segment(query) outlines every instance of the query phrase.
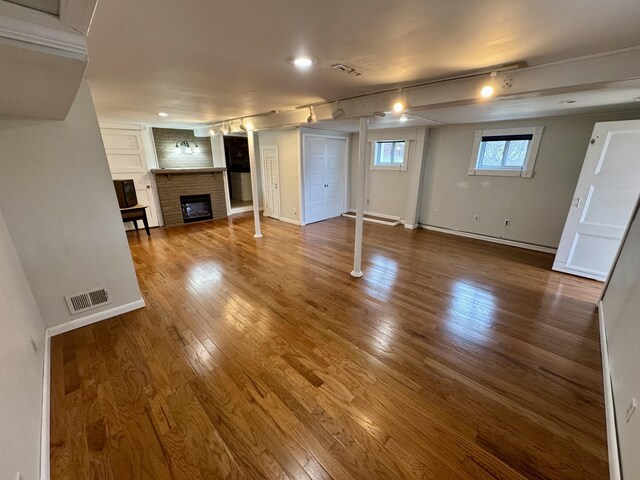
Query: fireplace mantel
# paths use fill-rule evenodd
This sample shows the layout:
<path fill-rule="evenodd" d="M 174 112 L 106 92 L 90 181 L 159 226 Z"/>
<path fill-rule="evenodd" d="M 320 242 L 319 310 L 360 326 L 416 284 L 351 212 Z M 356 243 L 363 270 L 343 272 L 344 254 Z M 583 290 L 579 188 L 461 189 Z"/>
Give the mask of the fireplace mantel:
<path fill-rule="evenodd" d="M 218 172 L 223 172 L 227 169 L 223 167 L 212 167 L 210 168 L 177 168 L 155 169 L 150 169 L 151 173 L 155 175 L 163 175 L 186 174 L 211 173 Z"/>

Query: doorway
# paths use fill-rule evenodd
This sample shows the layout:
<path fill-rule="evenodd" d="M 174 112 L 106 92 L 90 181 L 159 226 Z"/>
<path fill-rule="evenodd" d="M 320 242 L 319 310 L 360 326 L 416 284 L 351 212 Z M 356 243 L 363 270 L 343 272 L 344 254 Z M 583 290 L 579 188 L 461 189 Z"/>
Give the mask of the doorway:
<path fill-rule="evenodd" d="M 253 206 L 248 140 L 246 136 L 226 135 L 223 139 L 224 151 L 227 169 L 227 177 L 231 214 L 252 210 Z"/>

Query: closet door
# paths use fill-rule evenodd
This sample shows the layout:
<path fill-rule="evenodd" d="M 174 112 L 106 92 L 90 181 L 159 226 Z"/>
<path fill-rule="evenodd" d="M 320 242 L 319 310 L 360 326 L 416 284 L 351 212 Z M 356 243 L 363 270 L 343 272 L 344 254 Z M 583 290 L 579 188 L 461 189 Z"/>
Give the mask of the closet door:
<path fill-rule="evenodd" d="M 311 135 L 304 135 L 304 175 L 305 223 L 311 223 L 342 215 L 344 211 L 344 204 L 345 170 L 347 150 L 347 142 L 345 138 L 326 137 Z"/>
<path fill-rule="evenodd" d="M 305 223 L 317 222 L 326 218 L 325 195 L 325 181 L 324 177 L 325 163 L 325 139 L 321 137 L 309 136 L 305 136 L 304 155 L 304 169 Z"/>
<path fill-rule="evenodd" d="M 325 169 L 324 173 L 325 183 L 325 218 L 329 218 L 339 216 L 344 212 L 344 197 L 346 152 L 347 139 L 326 139 L 325 144 Z"/>
<path fill-rule="evenodd" d="M 279 179 L 279 167 L 278 150 L 276 146 L 262 147 L 263 168 L 265 173 L 265 182 L 266 186 L 265 191 L 266 202 L 265 215 L 278 219 L 280 219 L 280 202 Z"/>

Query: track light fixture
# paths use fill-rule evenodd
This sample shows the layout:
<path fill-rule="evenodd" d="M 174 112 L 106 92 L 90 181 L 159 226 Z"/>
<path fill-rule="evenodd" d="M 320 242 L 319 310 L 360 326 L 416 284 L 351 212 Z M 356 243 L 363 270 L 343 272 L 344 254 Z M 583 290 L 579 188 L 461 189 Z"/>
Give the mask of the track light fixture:
<path fill-rule="evenodd" d="M 222 135 L 225 135 L 229 133 L 229 128 L 225 126 L 224 122 L 220 127 L 219 130 Z"/>
<path fill-rule="evenodd" d="M 402 99 L 402 88 L 398 89 L 398 97 L 395 102 L 393 106 L 393 110 L 398 113 L 403 111 L 405 107 L 404 103 Z"/>
<path fill-rule="evenodd" d="M 313 106 L 310 106 L 309 109 L 310 114 L 309 115 L 307 118 L 307 123 L 314 123 L 317 121 L 317 117 L 314 111 L 314 110 Z"/>
<path fill-rule="evenodd" d="M 241 117 L 239 126 L 240 130 L 247 132 L 247 128 L 244 124 L 244 118 L 243 120 Z"/>
<path fill-rule="evenodd" d="M 336 110 L 333 111 L 332 114 L 333 119 L 336 120 L 341 118 L 345 115 L 345 111 L 341 108 L 339 106 L 339 102 L 336 102 Z"/>
<path fill-rule="evenodd" d="M 490 83 L 486 84 L 481 90 L 481 96 L 484 98 L 488 98 L 494 95 L 494 90 L 493 83 L 494 79 L 497 75 L 497 71 L 495 71 L 490 73 Z"/>

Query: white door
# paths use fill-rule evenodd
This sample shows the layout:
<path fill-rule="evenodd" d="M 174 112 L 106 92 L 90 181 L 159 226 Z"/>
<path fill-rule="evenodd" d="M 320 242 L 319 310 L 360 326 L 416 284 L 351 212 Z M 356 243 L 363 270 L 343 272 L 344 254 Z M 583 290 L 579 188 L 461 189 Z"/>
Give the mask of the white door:
<path fill-rule="evenodd" d="M 146 157 L 142 135 L 143 131 L 137 130 L 102 128 L 101 132 L 112 177 L 114 180 L 132 179 L 135 185 L 138 204 L 150 206 L 147 210 L 148 221 L 150 226 L 159 226 L 159 221 L 153 191 L 153 185 L 149 165 Z M 126 228 L 132 228 L 129 223 Z"/>
<path fill-rule="evenodd" d="M 552 269 L 602 281 L 607 277 L 640 192 L 640 121 L 624 121 L 596 123 L 558 249 Z"/>
<path fill-rule="evenodd" d="M 263 170 L 265 173 L 265 208 L 264 215 L 279 219 L 280 217 L 280 202 L 279 179 L 279 167 L 278 150 L 277 146 L 270 146 L 261 148 Z"/>
<path fill-rule="evenodd" d="M 305 135 L 304 140 L 304 189 L 305 223 L 312 223 L 341 215 L 344 211 L 345 164 L 346 166 L 347 139 Z"/>

